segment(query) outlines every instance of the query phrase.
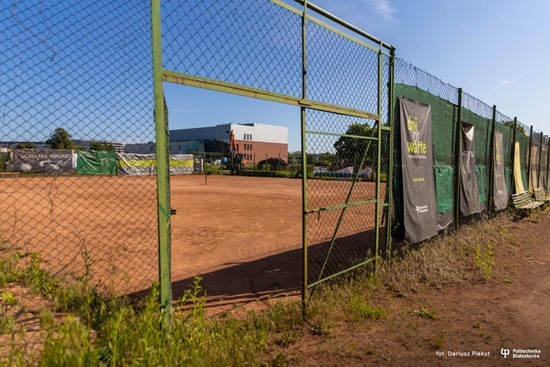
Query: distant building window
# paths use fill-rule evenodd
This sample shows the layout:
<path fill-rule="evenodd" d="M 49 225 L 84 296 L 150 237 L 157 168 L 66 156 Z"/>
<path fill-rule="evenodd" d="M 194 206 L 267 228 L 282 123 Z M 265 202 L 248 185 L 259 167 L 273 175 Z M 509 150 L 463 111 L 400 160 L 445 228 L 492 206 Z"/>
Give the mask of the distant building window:
<path fill-rule="evenodd" d="M 252 134 L 249 134 L 250 139 L 248 140 L 252 140 Z"/>
<path fill-rule="evenodd" d="M 254 149 L 252 148 L 252 144 L 249 144 L 249 149 L 250 147 L 249 151 L 250 150 Z"/>

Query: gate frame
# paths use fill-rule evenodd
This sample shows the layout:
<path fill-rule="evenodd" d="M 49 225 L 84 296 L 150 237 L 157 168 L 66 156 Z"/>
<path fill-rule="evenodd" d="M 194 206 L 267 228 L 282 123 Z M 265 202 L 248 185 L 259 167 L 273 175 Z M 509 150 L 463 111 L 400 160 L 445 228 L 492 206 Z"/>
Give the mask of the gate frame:
<path fill-rule="evenodd" d="M 297 106 L 301 111 L 302 191 L 302 229 L 303 275 L 302 302 L 304 314 L 307 302 L 308 289 L 317 285 L 307 283 L 307 166 L 306 143 L 306 110 L 309 109 L 368 119 L 376 121 L 376 136 L 368 139 L 378 141 L 377 163 L 376 199 L 368 203 L 375 203 L 375 211 L 376 251 L 374 259 L 375 267 L 378 260 L 380 229 L 380 208 L 387 208 L 387 225 L 386 246 L 388 254 L 391 248 L 391 224 L 393 208 L 392 196 L 393 184 L 393 141 L 394 113 L 393 109 L 395 50 L 393 46 L 348 23 L 340 18 L 305 0 L 293 0 L 304 7 L 302 11 L 280 0 L 268 0 L 302 17 L 302 94 L 301 98 L 286 95 L 265 90 L 172 71 L 164 70 L 162 65 L 161 0 L 151 0 L 152 55 L 153 63 L 154 114 L 156 138 L 158 220 L 160 304 L 163 309 L 170 309 L 172 300 L 170 255 L 171 249 L 170 198 L 169 155 L 169 131 L 167 109 L 164 98 L 163 82 L 167 82 L 206 89 Z M 341 36 L 378 53 L 378 99 L 377 114 L 357 109 L 307 99 L 306 78 L 307 63 L 306 44 L 306 21 L 313 22 Z M 386 190 L 388 198 L 388 203 L 380 203 L 380 173 L 383 130 L 389 134 L 389 158 Z M 387 126 L 382 126 L 383 70 L 383 56 L 389 56 L 387 113 L 388 117 Z M 350 31 L 378 45 L 378 49 L 308 14 L 308 9 Z M 322 281 L 327 280 L 367 264 L 372 259 L 333 275 Z"/>

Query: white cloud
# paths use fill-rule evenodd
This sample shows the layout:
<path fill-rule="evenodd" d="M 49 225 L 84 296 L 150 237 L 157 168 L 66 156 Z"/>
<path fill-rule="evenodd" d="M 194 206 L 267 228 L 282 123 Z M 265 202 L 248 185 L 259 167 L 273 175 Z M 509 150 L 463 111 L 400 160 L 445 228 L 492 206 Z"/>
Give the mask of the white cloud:
<path fill-rule="evenodd" d="M 503 87 L 511 85 L 513 81 L 510 79 L 505 79 L 500 82 L 500 86 Z"/>
<path fill-rule="evenodd" d="M 397 21 L 396 16 L 398 10 L 395 6 L 391 4 L 389 0 L 365 0 L 383 20 L 390 23 L 394 23 Z"/>
<path fill-rule="evenodd" d="M 368 28 L 367 31 L 373 32 L 378 28 L 389 25 L 393 27 L 398 24 L 397 14 L 399 9 L 393 4 L 391 0 L 360 0 L 344 1 L 322 0 L 318 0 L 314 3 L 325 9 L 339 17 L 357 26 Z"/>

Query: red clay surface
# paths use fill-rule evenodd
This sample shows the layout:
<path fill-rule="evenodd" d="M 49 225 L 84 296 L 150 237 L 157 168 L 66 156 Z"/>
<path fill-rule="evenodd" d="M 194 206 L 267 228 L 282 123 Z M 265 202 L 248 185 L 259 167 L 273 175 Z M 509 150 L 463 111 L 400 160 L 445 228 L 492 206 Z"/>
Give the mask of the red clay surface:
<path fill-rule="evenodd" d="M 208 296 L 226 301 L 249 301 L 265 295 L 293 292 L 299 289 L 302 277 L 301 230 L 301 179 L 291 179 L 231 176 L 209 176 L 206 186 L 204 176 L 172 176 L 171 181 L 171 206 L 178 211 L 172 217 L 172 278 L 176 297 L 192 283 L 194 275 L 201 275 Z M 39 252 L 50 269 L 63 274 L 82 275 L 88 269 L 92 280 L 122 293 L 132 293 L 144 290 L 157 280 L 157 226 L 155 177 L 80 177 L 3 178 L 0 182 L 0 201 L 2 205 L 0 224 L 0 237 L 26 251 Z M 348 181 L 309 181 L 308 208 L 322 208 L 344 203 L 350 186 Z M 338 233 L 339 237 L 353 236 L 373 228 L 374 218 L 374 203 L 347 209 L 345 223 Z M 330 241 L 340 212 L 336 210 L 311 215 L 308 220 L 310 245 Z M 358 182 L 350 201 L 367 201 L 375 198 L 375 184 L 368 182 Z M 322 250 L 318 255 L 318 261 L 323 262 Z"/>

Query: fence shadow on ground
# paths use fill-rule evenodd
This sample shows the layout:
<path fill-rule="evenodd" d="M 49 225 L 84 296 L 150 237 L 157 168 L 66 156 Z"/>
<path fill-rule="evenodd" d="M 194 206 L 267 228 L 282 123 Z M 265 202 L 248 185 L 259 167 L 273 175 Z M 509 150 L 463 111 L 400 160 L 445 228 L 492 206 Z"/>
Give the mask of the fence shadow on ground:
<path fill-rule="evenodd" d="M 264 257 L 259 259 L 231 265 L 215 271 L 197 274 L 202 278 L 200 282 L 205 291 L 206 297 L 206 308 L 218 309 L 222 312 L 246 304 L 265 302 L 271 299 L 286 297 L 300 298 L 303 273 L 303 250 L 299 248 Z M 375 229 L 344 237 L 339 238 L 333 247 L 332 254 L 327 262 L 324 276 L 328 276 L 347 268 L 352 264 L 360 262 L 375 251 Z M 316 270 L 309 273 L 309 282 L 315 281 L 330 246 L 330 240 L 322 243 L 309 246 L 308 251 L 309 258 L 314 260 L 309 262 L 309 266 Z M 191 289 L 195 280 L 194 275 L 186 278 L 174 280 L 172 284 L 173 300 L 177 301 L 181 298 L 185 291 Z M 132 293 L 131 298 L 142 298 L 147 291 Z M 384 249 L 380 245 L 380 255 L 385 256 Z"/>

